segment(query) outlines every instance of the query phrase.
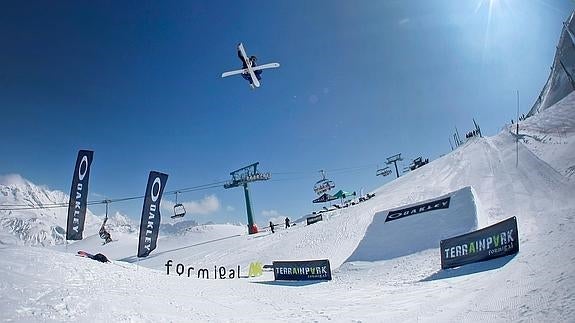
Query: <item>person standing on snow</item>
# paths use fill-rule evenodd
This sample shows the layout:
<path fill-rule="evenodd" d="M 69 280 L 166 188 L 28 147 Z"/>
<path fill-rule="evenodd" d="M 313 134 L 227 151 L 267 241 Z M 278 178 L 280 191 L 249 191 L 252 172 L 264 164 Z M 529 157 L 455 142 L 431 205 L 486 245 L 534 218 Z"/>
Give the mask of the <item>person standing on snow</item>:
<path fill-rule="evenodd" d="M 272 221 L 269 222 L 270 228 L 272 233 L 275 233 L 274 229 L 274 225 Z"/>
<path fill-rule="evenodd" d="M 290 226 L 290 221 L 288 217 L 286 217 L 285 220 L 285 228 L 289 228 Z"/>

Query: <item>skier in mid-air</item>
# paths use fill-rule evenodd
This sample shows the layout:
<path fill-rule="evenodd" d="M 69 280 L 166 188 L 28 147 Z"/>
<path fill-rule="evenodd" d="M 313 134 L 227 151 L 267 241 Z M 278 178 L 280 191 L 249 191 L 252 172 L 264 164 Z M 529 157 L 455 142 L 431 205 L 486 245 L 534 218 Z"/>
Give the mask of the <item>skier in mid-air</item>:
<path fill-rule="evenodd" d="M 247 63 L 243 58 L 242 54 L 240 50 L 239 51 L 238 49 L 237 54 L 239 58 L 242 62 L 242 69 L 244 69 L 248 68 Z M 242 77 L 246 80 L 249 81 L 251 87 L 254 88 L 254 85 L 249 73 L 241 73 Z M 250 64 L 252 68 L 257 66 L 257 60 L 256 56 L 252 55 L 249 59 L 250 60 Z M 261 81 L 261 76 L 262 70 L 257 70 L 253 72 L 258 80 L 259 81 Z"/>
<path fill-rule="evenodd" d="M 230 71 L 222 73 L 221 78 L 225 77 L 241 74 L 243 78 L 249 82 L 251 88 L 254 89 L 260 87 L 261 74 L 263 69 L 268 69 L 280 67 L 280 63 L 270 63 L 258 65 L 256 61 L 256 56 L 248 56 L 242 43 L 239 43 L 237 47 L 237 54 L 238 58 L 242 61 L 242 69 Z"/>

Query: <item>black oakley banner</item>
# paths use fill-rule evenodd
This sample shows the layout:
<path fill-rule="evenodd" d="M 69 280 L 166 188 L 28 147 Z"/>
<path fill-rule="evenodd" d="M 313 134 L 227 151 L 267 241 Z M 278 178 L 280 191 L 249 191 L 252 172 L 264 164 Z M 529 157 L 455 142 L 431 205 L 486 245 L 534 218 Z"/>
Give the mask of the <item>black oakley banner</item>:
<path fill-rule="evenodd" d="M 84 228 L 86 211 L 87 206 L 88 188 L 90 168 L 93 158 L 93 151 L 85 150 L 79 150 L 73 175 L 68 210 L 67 222 L 66 239 L 69 240 L 82 240 L 82 238 Z"/>
<path fill-rule="evenodd" d="M 466 234 L 440 241 L 441 257 L 441 265 L 442 269 L 450 268 L 476 262 L 488 260 L 517 253 L 519 250 L 519 242 L 516 217 L 513 217 L 483 229 Z"/>
<path fill-rule="evenodd" d="M 441 209 L 449 208 L 450 201 L 450 197 L 445 198 L 410 207 L 402 209 L 391 211 L 389 212 L 385 222 L 387 222 L 405 217 L 412 215 L 426 212 Z"/>
<path fill-rule="evenodd" d="M 334 200 L 338 199 L 337 198 L 327 193 L 324 193 L 324 194 L 317 198 L 312 201 L 312 203 L 322 203 Z"/>
<path fill-rule="evenodd" d="M 273 264 L 274 276 L 275 280 L 289 280 L 293 281 L 310 280 L 331 280 L 331 272 L 329 260 L 325 259 L 325 260 L 294 261 L 274 261 Z"/>
<path fill-rule="evenodd" d="M 308 226 L 309 225 L 317 222 L 322 221 L 322 215 L 320 214 L 312 217 L 308 217 L 306 220 Z"/>
<path fill-rule="evenodd" d="M 151 171 L 149 175 L 144 201 L 141 219 L 138 250 L 137 257 L 147 257 L 151 251 L 155 249 L 159 232 L 160 220 L 160 204 L 162 195 L 167 181 L 168 175 L 154 171 Z"/>

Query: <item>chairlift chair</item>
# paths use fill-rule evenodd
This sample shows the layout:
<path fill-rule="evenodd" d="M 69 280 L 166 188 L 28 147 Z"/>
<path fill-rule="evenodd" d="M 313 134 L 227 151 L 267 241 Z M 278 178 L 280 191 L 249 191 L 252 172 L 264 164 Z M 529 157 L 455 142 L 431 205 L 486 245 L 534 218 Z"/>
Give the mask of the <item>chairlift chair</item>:
<path fill-rule="evenodd" d="M 389 166 L 382 168 L 376 170 L 376 176 L 387 176 L 391 174 L 392 172 L 389 168 Z"/>
<path fill-rule="evenodd" d="M 174 215 L 170 217 L 172 218 L 172 219 L 184 217 L 186 213 L 186 211 L 184 205 L 180 203 L 178 203 L 178 193 L 180 192 L 176 192 L 176 203 L 174 206 Z"/>
<path fill-rule="evenodd" d="M 329 191 L 334 188 L 335 188 L 335 185 L 333 181 L 326 179 L 325 174 L 323 170 L 321 170 L 322 178 L 322 179 L 316 182 L 313 189 L 316 194 L 320 195 Z"/>
<path fill-rule="evenodd" d="M 105 219 L 104 220 L 99 231 L 99 237 L 106 241 L 102 244 L 104 244 L 108 243 L 112 241 L 110 233 L 105 229 L 105 225 L 108 219 L 108 204 L 112 201 L 108 200 L 103 201 L 106 205 Z"/>

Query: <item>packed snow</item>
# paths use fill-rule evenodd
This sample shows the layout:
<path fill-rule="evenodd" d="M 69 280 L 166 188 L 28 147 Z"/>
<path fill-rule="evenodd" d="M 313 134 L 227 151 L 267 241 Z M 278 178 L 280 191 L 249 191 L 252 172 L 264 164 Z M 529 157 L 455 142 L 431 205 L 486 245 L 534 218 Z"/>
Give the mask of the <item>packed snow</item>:
<path fill-rule="evenodd" d="M 387 210 L 378 212 L 374 215 L 373 219 L 360 243 L 347 261 L 372 261 L 396 258 L 437 247 L 438 241 L 473 231 L 477 229 L 479 221 L 476 210 L 475 199 L 471 187 L 466 187 L 455 192 L 435 198 L 431 202 L 450 198 L 449 207 L 433 210 L 423 213 L 404 217 L 397 220 L 386 222 L 388 215 L 393 214 L 394 210 Z M 431 201 L 419 201 L 415 206 L 428 203 Z M 406 205 L 402 209 L 413 207 L 415 205 Z"/>

